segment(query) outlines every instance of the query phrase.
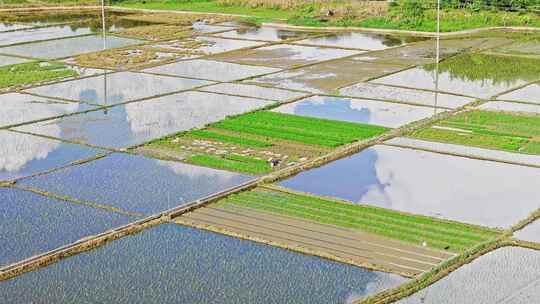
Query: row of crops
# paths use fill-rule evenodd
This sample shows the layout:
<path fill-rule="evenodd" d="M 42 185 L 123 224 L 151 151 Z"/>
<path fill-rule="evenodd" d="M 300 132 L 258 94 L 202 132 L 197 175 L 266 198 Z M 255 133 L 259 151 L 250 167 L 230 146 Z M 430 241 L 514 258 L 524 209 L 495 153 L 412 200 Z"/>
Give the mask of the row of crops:
<path fill-rule="evenodd" d="M 234 205 L 284 215 L 311 220 L 325 224 L 329 224 L 341 227 L 360 230 L 419 245 L 426 241 L 428 247 L 456 252 L 460 252 L 486 240 L 497 236 L 501 232 L 494 230 L 455 222 L 440 220 L 423 216 L 407 214 L 385 209 L 364 205 L 358 205 L 345 203 L 322 198 L 264 188 L 257 189 L 232 195 L 219 202 L 220 206 Z"/>
<path fill-rule="evenodd" d="M 421 139 L 480 147 L 532 154 L 540 154 L 540 141 L 537 139 L 540 134 L 540 117 L 536 115 L 521 115 L 509 113 L 482 111 L 470 111 L 458 114 L 436 124 L 440 128 L 428 128 L 419 130 L 413 133 L 412 136 Z"/>
<path fill-rule="evenodd" d="M 192 164 L 233 171 L 258 175 L 263 174 L 324 154 L 336 147 L 359 140 L 371 138 L 387 131 L 385 127 L 316 118 L 299 116 L 268 111 L 259 111 L 229 118 L 210 125 L 206 128 L 182 133 L 155 141 L 150 146 L 179 150 L 187 154 L 185 161 Z M 205 146 L 201 148 L 201 140 Z"/>

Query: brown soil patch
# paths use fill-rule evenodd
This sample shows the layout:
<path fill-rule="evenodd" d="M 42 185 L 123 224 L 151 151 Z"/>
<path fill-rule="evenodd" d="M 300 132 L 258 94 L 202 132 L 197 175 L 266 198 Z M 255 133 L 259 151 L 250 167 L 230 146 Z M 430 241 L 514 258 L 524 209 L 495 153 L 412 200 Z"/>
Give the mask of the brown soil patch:
<path fill-rule="evenodd" d="M 247 208 L 229 206 L 225 207 L 217 207 L 210 206 L 193 211 L 177 218 L 177 222 L 250 239 L 290 249 L 350 263 L 356 265 L 373 269 L 396 273 L 410 277 L 428 271 L 440 263 L 452 256 L 451 254 L 407 244 L 370 234 L 285 216 L 276 215 Z"/>

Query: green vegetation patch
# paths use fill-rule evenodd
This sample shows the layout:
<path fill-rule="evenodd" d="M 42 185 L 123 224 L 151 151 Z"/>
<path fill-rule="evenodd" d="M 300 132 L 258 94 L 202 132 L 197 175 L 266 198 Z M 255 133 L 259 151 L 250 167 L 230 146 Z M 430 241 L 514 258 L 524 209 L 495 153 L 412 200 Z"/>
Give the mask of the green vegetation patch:
<path fill-rule="evenodd" d="M 78 76 L 78 73 L 62 64 L 57 63 L 37 62 L 31 62 L 25 63 L 11 65 L 0 67 L 0 88 L 2 88 L 19 85 L 27 85 L 36 82 L 61 78 L 72 77 Z"/>
<path fill-rule="evenodd" d="M 232 118 L 228 118 L 209 127 L 220 129 L 266 137 L 267 138 L 293 141 L 311 145 L 316 145 L 333 148 L 348 143 L 358 140 L 370 138 L 381 134 L 389 130 L 384 127 L 362 124 L 338 121 L 293 115 L 267 111 L 260 111 Z"/>
<path fill-rule="evenodd" d="M 180 10 L 198 12 L 223 13 L 246 15 L 253 23 L 280 21 L 285 20 L 291 24 L 296 25 L 320 27 L 331 26 L 352 26 L 377 28 L 411 30 L 432 32 L 436 31 L 437 17 L 436 2 L 425 0 L 367 1 L 333 0 L 318 0 L 310 1 L 304 0 L 292 1 L 270 0 L 158 0 L 142 1 L 129 0 L 120 2 L 121 6 L 136 8 L 164 10 Z M 535 6 L 527 2 L 536 0 L 501 0 L 507 3 L 478 0 L 474 1 L 449 0 L 442 2 L 441 22 L 440 27 L 441 31 L 446 32 L 477 28 L 497 26 L 523 26 L 540 27 L 540 17 L 538 13 L 538 2 Z"/>
<path fill-rule="evenodd" d="M 484 241 L 497 236 L 502 232 L 496 230 L 423 216 L 406 214 L 386 209 L 364 205 L 359 205 L 285 191 L 274 190 L 267 188 L 258 188 L 254 190 L 231 195 L 217 203 L 217 206 L 225 207 L 229 205 L 237 206 L 310 220 L 317 222 L 371 233 L 398 240 L 420 245 L 425 241 L 429 247 L 454 252 L 461 252 Z"/>
<path fill-rule="evenodd" d="M 188 136 L 191 136 L 196 138 L 216 140 L 223 142 L 233 143 L 245 146 L 261 148 L 273 146 L 271 143 L 253 139 L 243 137 L 226 135 L 215 132 L 213 132 L 206 130 L 194 130 L 190 132 Z"/>
<path fill-rule="evenodd" d="M 521 115 L 508 113 L 485 111 L 471 111 L 458 114 L 438 123 L 434 126 L 415 131 L 411 136 L 420 139 L 478 147 L 530 154 L 540 154 L 540 116 L 536 115 Z"/>
<path fill-rule="evenodd" d="M 476 53 L 471 53 L 453 57 L 443 61 L 439 65 L 439 72 L 448 72 L 453 77 L 469 81 L 490 80 L 495 84 L 503 83 L 512 85 L 515 81 L 519 80 L 532 81 L 540 78 L 540 59 L 507 56 Z M 437 68 L 433 63 L 422 67 L 428 71 L 433 71 Z"/>
<path fill-rule="evenodd" d="M 338 146 L 359 140 L 366 139 L 382 134 L 388 130 L 384 127 L 285 114 L 268 111 L 258 111 L 242 115 L 227 118 L 221 121 L 210 125 L 204 129 L 184 132 L 156 140 L 139 149 L 144 153 L 171 156 L 193 164 L 257 175 L 267 173 L 303 162 L 325 154 Z"/>
<path fill-rule="evenodd" d="M 192 156 L 187 159 L 187 162 L 192 164 L 210 167 L 232 171 L 244 172 L 257 175 L 267 173 L 271 171 L 271 167 L 268 162 L 251 157 L 234 154 L 229 154 L 222 157 L 200 154 Z"/>

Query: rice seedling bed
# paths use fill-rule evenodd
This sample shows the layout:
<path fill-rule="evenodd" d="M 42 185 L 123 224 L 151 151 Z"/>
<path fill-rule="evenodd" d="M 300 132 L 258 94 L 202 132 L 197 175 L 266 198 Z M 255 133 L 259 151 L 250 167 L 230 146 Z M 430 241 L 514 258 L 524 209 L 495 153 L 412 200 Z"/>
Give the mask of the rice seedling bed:
<path fill-rule="evenodd" d="M 540 116 L 486 111 L 471 111 L 458 114 L 427 128 L 416 131 L 412 134 L 412 137 L 427 140 L 501 150 L 530 154 L 540 154 Z"/>
<path fill-rule="evenodd" d="M 300 194 L 262 188 L 258 188 L 252 191 L 232 195 L 219 202 L 218 206 L 232 205 L 311 220 L 317 222 L 371 233 L 419 245 L 425 242 L 429 248 L 458 252 L 462 251 L 486 240 L 498 236 L 500 231 L 449 221 L 445 221 L 418 215 L 411 215 L 371 206 L 350 204 L 333 200 Z"/>
<path fill-rule="evenodd" d="M 185 161 L 189 163 L 222 169 L 255 174 L 262 174 L 322 155 L 341 145 L 358 140 L 370 138 L 383 133 L 388 129 L 384 127 L 298 116 L 294 115 L 264 111 L 259 111 L 225 119 L 208 126 L 204 129 L 185 132 L 157 140 L 147 145 L 145 149 L 172 152 Z"/>
<path fill-rule="evenodd" d="M 62 64 L 57 63 L 37 62 L 24 63 L 11 65 L 0 67 L 0 88 L 21 85 L 27 85 L 36 82 L 55 79 L 78 76 L 78 73 L 74 70 Z"/>

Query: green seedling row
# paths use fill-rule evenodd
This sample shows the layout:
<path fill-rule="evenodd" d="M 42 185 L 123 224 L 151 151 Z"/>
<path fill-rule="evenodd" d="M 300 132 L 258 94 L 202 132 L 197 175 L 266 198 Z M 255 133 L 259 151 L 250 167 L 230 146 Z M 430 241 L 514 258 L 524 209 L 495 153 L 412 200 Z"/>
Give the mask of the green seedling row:
<path fill-rule="evenodd" d="M 480 227 L 428 218 L 428 217 L 409 215 L 389 210 L 362 205 L 352 205 L 304 195 L 257 189 L 253 191 L 233 195 L 224 200 L 220 204 L 230 204 L 312 220 L 323 223 L 347 228 L 356 229 L 418 244 L 425 241 L 433 248 L 450 250 L 457 252 L 461 251 L 485 240 L 496 236 L 498 232 Z"/>
<path fill-rule="evenodd" d="M 195 155 L 188 158 L 187 162 L 198 165 L 220 169 L 241 172 L 258 175 L 270 172 L 271 168 L 266 162 L 262 163 L 258 160 L 251 158 L 231 155 L 223 157 L 224 158 L 214 156 L 206 155 Z"/>
<path fill-rule="evenodd" d="M 375 208 L 370 208 L 365 205 L 354 206 L 330 201 L 322 202 L 315 200 L 299 200 L 293 197 L 284 197 L 279 194 L 277 199 L 271 195 L 259 195 L 259 197 L 265 201 L 291 204 L 317 211 L 323 211 L 331 213 L 341 217 L 359 217 L 368 218 L 374 221 L 383 221 L 398 225 L 404 225 L 414 227 L 420 229 L 424 229 L 429 232 L 443 235 L 476 241 L 481 240 L 487 235 L 492 237 L 495 233 L 468 229 L 464 229 L 451 223 L 446 223 L 439 221 L 435 221 L 431 222 L 423 221 L 421 217 L 411 216 L 405 217 L 401 214 L 394 212 L 391 214 L 388 212 L 380 212 Z M 255 192 L 251 194 L 256 195 L 260 193 Z M 351 208 L 341 208 L 343 207 L 353 207 Z"/>
<path fill-rule="evenodd" d="M 193 130 L 188 133 L 187 132 L 188 136 L 194 137 L 196 138 L 214 140 L 222 142 L 237 144 L 249 147 L 254 147 L 263 148 L 272 146 L 272 143 L 270 143 L 253 139 L 227 135 L 222 134 L 206 130 Z"/>
<path fill-rule="evenodd" d="M 398 230 L 410 233 L 415 233 L 422 230 L 422 236 L 428 236 L 432 239 L 436 239 L 443 240 L 447 242 L 458 243 L 473 243 L 484 239 L 478 237 L 472 239 L 467 237 L 455 236 L 450 233 L 442 233 L 438 231 L 434 231 L 427 226 L 414 226 L 382 218 L 371 217 L 368 213 L 361 216 L 357 215 L 353 216 L 342 212 L 334 212 L 326 210 L 307 207 L 301 205 L 293 204 L 289 201 L 285 202 L 279 202 L 253 199 L 252 202 L 275 207 L 276 208 L 292 208 L 298 211 L 309 213 L 337 221 L 353 223 L 363 222 L 364 224 L 384 226 L 388 228 L 392 227 Z"/>
<path fill-rule="evenodd" d="M 367 220 L 359 219 L 355 221 L 344 221 L 326 216 L 305 211 L 301 209 L 291 207 L 281 208 L 266 204 L 259 204 L 242 200 L 229 200 L 226 202 L 244 207 L 290 216 L 306 219 L 325 224 L 334 225 L 340 227 L 359 230 L 375 234 L 394 239 L 412 243 L 418 245 L 427 240 L 429 247 L 440 249 L 446 249 L 454 251 L 461 251 L 471 246 L 471 242 L 463 243 L 464 242 L 457 243 L 427 238 L 418 232 L 414 233 L 407 231 L 403 231 L 394 227 L 376 225 Z"/>
<path fill-rule="evenodd" d="M 534 115 L 524 115 L 486 111 L 472 111 L 461 113 L 446 120 L 437 123 L 437 125 L 447 127 L 460 129 L 465 131 L 431 128 L 420 129 L 411 135 L 416 138 L 435 141 L 503 150 L 513 152 L 517 152 L 533 154 L 540 154 L 540 143 L 538 139 L 540 136 L 540 116 Z"/>

